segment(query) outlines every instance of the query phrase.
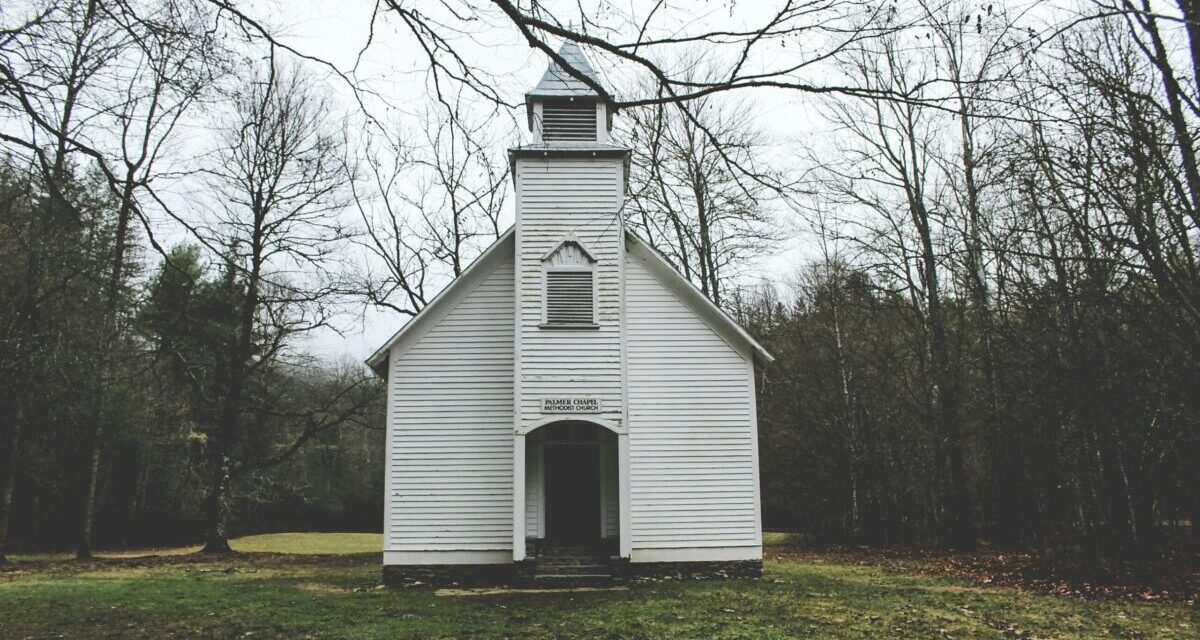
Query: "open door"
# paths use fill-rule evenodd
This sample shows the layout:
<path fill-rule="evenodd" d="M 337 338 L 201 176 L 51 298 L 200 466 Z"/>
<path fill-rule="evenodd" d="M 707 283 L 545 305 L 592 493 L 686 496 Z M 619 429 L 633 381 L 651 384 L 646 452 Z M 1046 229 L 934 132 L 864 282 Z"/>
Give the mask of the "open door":
<path fill-rule="evenodd" d="M 576 544 L 597 542 L 600 538 L 601 490 L 599 446 L 597 442 L 547 442 L 544 451 L 544 475 L 546 502 L 546 530 L 547 538 L 550 542 Z"/>

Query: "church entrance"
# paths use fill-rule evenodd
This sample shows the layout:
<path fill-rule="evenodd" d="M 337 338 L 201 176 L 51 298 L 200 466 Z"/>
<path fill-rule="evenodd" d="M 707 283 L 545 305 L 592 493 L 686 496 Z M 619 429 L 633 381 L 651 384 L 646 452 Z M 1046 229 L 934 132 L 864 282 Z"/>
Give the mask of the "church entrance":
<path fill-rule="evenodd" d="M 546 442 L 545 450 L 546 539 L 554 543 L 577 544 L 594 542 L 600 540 L 601 530 L 600 516 L 601 512 L 600 456 L 597 442 Z"/>
<path fill-rule="evenodd" d="M 526 495 L 526 558 L 532 560 L 531 569 L 534 580 L 591 580 L 611 577 L 611 557 L 618 553 L 619 529 L 619 490 L 617 460 L 617 437 L 611 431 L 589 422 L 565 420 L 540 427 L 530 434 L 527 444 Z"/>
<path fill-rule="evenodd" d="M 531 434 L 527 459 L 527 536 L 551 545 L 596 546 L 606 539 L 615 542 L 618 536 L 618 471 L 616 467 L 616 437 L 612 432 L 589 422 L 568 420 L 543 426 Z"/>

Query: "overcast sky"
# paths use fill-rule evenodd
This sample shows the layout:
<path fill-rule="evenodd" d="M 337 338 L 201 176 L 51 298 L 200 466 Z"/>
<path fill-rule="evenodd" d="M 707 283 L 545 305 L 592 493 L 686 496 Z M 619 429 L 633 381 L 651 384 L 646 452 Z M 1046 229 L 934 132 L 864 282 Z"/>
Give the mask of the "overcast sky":
<path fill-rule="evenodd" d="M 417 41 L 389 18 L 377 19 L 369 49 L 362 51 L 371 34 L 372 6 L 370 2 L 323 2 L 283 3 L 261 2 L 248 5 L 247 11 L 278 32 L 280 41 L 304 53 L 328 62 L 344 72 L 352 72 L 358 85 L 377 95 L 360 95 L 373 115 L 383 121 L 410 120 L 414 125 L 429 91 L 428 66 Z M 512 103 L 520 103 L 523 93 L 535 84 L 549 63 L 544 54 L 529 47 L 502 16 L 496 15 L 460 35 L 454 43 L 472 62 L 487 71 L 498 90 Z M 326 330 L 309 338 L 306 348 L 327 358 L 362 361 L 407 320 L 396 312 L 357 307 L 339 322 L 340 334 Z M 810 140 L 817 129 L 812 104 L 779 92 L 757 90 L 739 95 L 751 103 L 762 128 L 779 149 L 779 157 L 795 156 L 787 149 Z M 686 11 L 664 11 L 653 27 L 662 34 L 692 32 L 718 25 L 724 28 L 754 23 L 763 19 L 765 3 L 737 3 L 734 12 L 726 2 L 690 4 Z M 759 280 L 785 279 L 806 254 L 803 237 L 792 237 L 761 264 L 746 270 Z M 637 81 L 634 72 L 588 54 L 607 85 L 619 89 Z M 349 113 L 358 109 L 356 97 L 336 75 L 325 70 L 326 81 Z M 629 10 L 633 15 L 644 15 L 635 1 Z M 785 226 L 795 222 L 783 215 Z M 504 224 L 511 223 L 511 210 Z M 320 71 L 321 65 L 308 65 Z"/>

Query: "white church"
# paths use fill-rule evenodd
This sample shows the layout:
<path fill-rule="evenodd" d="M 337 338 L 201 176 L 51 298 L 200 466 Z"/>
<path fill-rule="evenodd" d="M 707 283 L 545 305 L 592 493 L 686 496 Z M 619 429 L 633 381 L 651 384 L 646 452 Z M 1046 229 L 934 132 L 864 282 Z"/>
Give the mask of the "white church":
<path fill-rule="evenodd" d="M 669 265 L 655 250 L 624 229 L 622 213 L 630 151 L 610 141 L 612 115 L 597 93 L 554 63 L 526 99 L 533 142 L 510 150 L 510 168 L 515 185 L 516 224 L 367 360 L 387 382 L 387 446 L 383 560 L 385 581 L 424 580 L 491 581 L 568 578 L 595 579 L 645 574 L 756 575 L 761 571 L 762 546 L 754 369 L 773 360 L 764 348 Z M 578 73 L 597 78 L 580 49 L 569 42 L 558 52 Z"/>

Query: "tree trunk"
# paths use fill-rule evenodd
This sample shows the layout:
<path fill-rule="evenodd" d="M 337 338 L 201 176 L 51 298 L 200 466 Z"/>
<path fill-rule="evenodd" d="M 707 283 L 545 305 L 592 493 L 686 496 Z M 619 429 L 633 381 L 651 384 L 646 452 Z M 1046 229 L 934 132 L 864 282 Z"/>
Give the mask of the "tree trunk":
<path fill-rule="evenodd" d="M 84 560 L 92 558 L 91 549 L 95 506 L 99 472 L 101 447 L 100 440 L 104 431 L 98 419 L 94 427 L 88 467 L 87 483 L 84 496 L 79 544 L 75 554 L 76 559 Z"/>
<path fill-rule="evenodd" d="M 266 217 L 265 208 L 256 201 L 253 211 L 254 219 L 253 234 L 250 239 L 250 264 L 243 284 L 239 284 L 233 264 L 230 264 L 226 282 L 227 291 L 237 291 L 244 286 L 238 297 L 236 324 L 231 335 L 226 357 L 223 400 L 218 420 L 216 438 L 209 443 L 211 483 L 208 510 L 208 527 L 204 549 L 204 553 L 230 553 L 227 528 L 229 514 L 228 493 L 233 467 L 230 454 L 242 414 L 250 359 L 254 351 L 254 321 L 260 302 L 258 295 L 262 278 L 264 228 Z"/>
<path fill-rule="evenodd" d="M 1200 21 L 1200 0 L 1176 0 L 1184 19 L 1184 23 L 1188 35 L 1190 56 L 1194 81 L 1200 81 Z"/>
<path fill-rule="evenodd" d="M 207 527 L 202 554 L 227 554 L 233 552 L 228 543 L 228 532 L 227 528 L 229 515 L 228 490 L 230 475 L 230 466 L 228 457 L 222 451 L 210 455 L 211 474 L 210 479 L 210 491 L 207 498 L 206 511 Z M 221 449 L 224 447 L 215 446 L 214 449 Z"/>
<path fill-rule="evenodd" d="M 994 533 L 995 543 L 1002 548 L 1014 548 L 1019 542 L 1022 517 L 1020 506 L 1020 491 L 1016 470 L 1017 458 L 1011 450 L 1011 427 L 1001 424 L 996 379 L 995 354 L 993 346 L 994 330 L 989 289 L 983 262 L 982 213 L 980 203 L 971 109 L 965 97 L 960 94 L 958 115 L 962 140 L 961 154 L 967 209 L 967 246 L 966 259 L 973 320 L 979 334 L 981 359 L 983 374 L 986 433 L 991 437 L 993 481 L 997 504 Z"/>
<path fill-rule="evenodd" d="M 133 210 L 134 175 L 131 170 L 126 177 L 114 240 L 113 259 L 105 289 L 102 336 L 96 374 L 98 379 L 92 402 L 90 419 L 93 429 L 91 436 L 91 447 L 81 521 L 80 541 L 76 554 L 77 559 L 91 558 L 92 537 L 104 432 L 104 418 L 110 373 L 119 325 L 117 317 L 121 288 L 125 273 L 125 257 L 130 218 Z"/>
<path fill-rule="evenodd" d="M 1126 483 L 1129 489 L 1130 510 L 1136 536 L 1134 552 L 1134 557 L 1143 560 L 1152 560 L 1158 557 L 1159 543 L 1159 530 L 1155 508 L 1155 501 L 1153 491 L 1148 485 L 1147 479 L 1139 472 L 1130 472 L 1126 469 Z"/>
<path fill-rule="evenodd" d="M 922 248 L 922 260 L 930 338 L 930 349 L 933 389 L 934 432 L 939 439 L 946 467 L 943 483 L 942 508 L 947 514 L 944 542 L 955 548 L 964 549 L 974 547 L 974 532 L 970 516 L 970 507 L 965 485 L 965 473 L 957 392 L 950 361 L 949 349 L 937 271 L 936 256 L 933 244 L 928 213 L 921 202 L 915 201 L 914 206 Z"/>
<path fill-rule="evenodd" d="M 859 436 L 857 432 L 855 409 L 850 389 L 850 377 L 843 344 L 839 309 L 841 292 L 840 281 L 841 274 L 831 272 L 827 274 L 831 281 L 831 312 L 835 351 L 838 366 L 843 416 L 847 446 L 847 469 L 849 486 L 850 512 L 850 538 L 858 542 L 861 534 L 859 494 L 858 460 L 860 456 L 858 444 Z"/>
<path fill-rule="evenodd" d="M 2 467 L 4 471 L 4 477 L 0 479 L 3 493 L 0 493 L 0 565 L 9 562 L 6 555 L 8 534 L 11 517 L 12 502 L 16 473 L 18 454 L 21 438 L 20 422 L 10 413 L 11 419 L 12 435 L 6 453 L 7 459 Z"/>

